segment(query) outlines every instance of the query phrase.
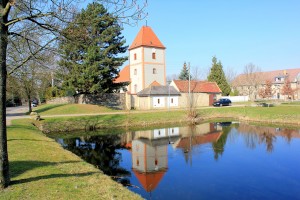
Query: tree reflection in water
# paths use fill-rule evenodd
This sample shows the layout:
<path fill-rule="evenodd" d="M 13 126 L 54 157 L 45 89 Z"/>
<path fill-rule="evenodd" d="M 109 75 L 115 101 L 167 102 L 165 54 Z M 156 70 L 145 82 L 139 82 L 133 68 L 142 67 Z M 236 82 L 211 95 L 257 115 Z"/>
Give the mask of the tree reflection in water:
<path fill-rule="evenodd" d="M 109 135 L 93 136 L 85 136 L 78 138 L 74 138 L 64 139 L 65 148 L 69 150 L 88 162 L 88 163 L 92 164 L 103 171 L 106 174 L 113 177 L 117 181 L 125 185 L 130 185 L 130 181 L 127 177 L 131 175 L 129 171 L 119 166 L 122 158 L 121 155 L 117 150 L 124 149 L 121 144 L 120 139 L 120 135 L 114 134 L 107 134 Z"/>
<path fill-rule="evenodd" d="M 259 139 L 261 140 L 259 141 L 266 144 L 267 152 L 271 153 L 272 151 L 273 153 L 274 147 L 273 143 L 276 141 L 276 136 L 269 132 L 263 132 L 262 135 L 261 133 Z"/>
<path fill-rule="evenodd" d="M 225 147 L 225 146 L 227 139 L 232 127 L 230 126 L 222 126 L 222 132 L 223 132 L 219 139 L 215 142 L 212 143 L 212 145 L 214 152 L 214 159 L 217 160 L 218 160 L 220 155 L 221 157 L 224 151 Z"/>

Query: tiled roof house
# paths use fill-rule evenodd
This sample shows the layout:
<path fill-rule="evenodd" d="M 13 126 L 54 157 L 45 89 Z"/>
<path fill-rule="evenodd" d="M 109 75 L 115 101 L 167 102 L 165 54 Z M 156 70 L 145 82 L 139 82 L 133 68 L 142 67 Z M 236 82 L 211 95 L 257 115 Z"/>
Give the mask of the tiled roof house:
<path fill-rule="evenodd" d="M 233 85 L 238 91 L 240 95 L 248 96 L 253 100 L 262 98 L 259 95 L 259 91 L 265 87 L 266 81 L 270 81 L 272 83 L 272 87 L 273 99 L 279 99 L 283 100 L 287 98 L 283 93 L 282 89 L 285 81 L 289 80 L 294 93 L 290 98 L 295 99 L 300 99 L 300 67 L 295 69 L 291 69 L 279 70 L 264 72 L 257 72 L 249 74 L 242 74 L 236 77 L 233 81 Z"/>

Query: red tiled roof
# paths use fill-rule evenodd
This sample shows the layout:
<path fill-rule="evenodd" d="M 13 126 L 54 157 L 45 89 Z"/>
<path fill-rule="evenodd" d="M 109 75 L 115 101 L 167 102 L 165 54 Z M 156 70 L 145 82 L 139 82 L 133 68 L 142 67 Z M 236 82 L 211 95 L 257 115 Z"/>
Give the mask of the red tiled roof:
<path fill-rule="evenodd" d="M 218 140 L 222 133 L 221 131 L 218 131 L 214 133 L 211 133 L 203 135 L 194 136 L 192 140 L 191 141 L 189 137 L 181 138 L 180 142 L 178 143 L 176 147 L 179 148 L 185 148 L 191 146 L 189 145 L 195 146 L 193 145 L 198 145 L 203 144 L 210 143 L 218 141 Z"/>
<path fill-rule="evenodd" d="M 156 81 L 153 81 L 149 86 L 149 87 L 152 86 L 161 86 L 161 84 Z"/>
<path fill-rule="evenodd" d="M 126 82 L 130 82 L 130 68 L 128 64 L 127 66 L 126 66 L 120 71 L 119 76 L 120 77 L 116 78 L 114 82 L 117 83 Z"/>
<path fill-rule="evenodd" d="M 135 39 L 131 45 L 129 49 L 130 50 L 139 47 L 143 46 L 152 47 L 161 48 L 165 49 L 165 47 L 158 38 L 151 28 L 152 27 L 147 26 L 143 26 L 140 30 Z"/>
<path fill-rule="evenodd" d="M 190 89 L 192 93 L 219 93 L 223 92 L 221 90 L 215 82 L 201 81 L 190 81 Z M 187 80 L 174 80 L 173 82 L 175 83 L 180 92 L 184 93 L 188 93 L 189 91 L 189 81 Z"/>
<path fill-rule="evenodd" d="M 291 82 L 294 82 L 297 77 L 300 73 L 300 68 L 295 68 L 297 69 L 276 70 L 275 71 L 261 72 L 257 72 L 252 74 L 246 75 L 248 74 L 241 74 L 238 76 L 233 80 L 233 84 L 236 86 L 243 85 L 251 85 L 252 82 L 255 81 L 258 83 L 263 84 L 268 80 L 275 82 L 275 77 L 289 76 L 288 77 Z M 246 77 L 249 76 L 248 78 Z"/>
<path fill-rule="evenodd" d="M 163 177 L 165 172 L 163 171 L 154 172 L 150 172 L 142 173 L 137 171 L 133 169 L 133 171 L 135 175 L 143 187 L 147 192 L 153 191 L 157 186 Z"/>

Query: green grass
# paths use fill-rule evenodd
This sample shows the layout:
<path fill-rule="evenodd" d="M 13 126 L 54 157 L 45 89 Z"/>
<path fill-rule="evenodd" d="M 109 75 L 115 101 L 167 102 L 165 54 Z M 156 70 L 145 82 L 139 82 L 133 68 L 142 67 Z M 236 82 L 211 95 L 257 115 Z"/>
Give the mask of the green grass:
<path fill-rule="evenodd" d="M 46 118 L 42 121 L 37 123 L 37 125 L 41 126 L 45 132 L 65 132 L 77 130 L 93 130 L 99 128 L 103 129 L 108 128 L 118 128 L 123 127 L 131 129 L 135 127 L 143 127 L 157 125 L 163 125 L 181 123 L 188 123 L 187 111 L 181 110 L 177 110 L 175 111 L 166 111 L 148 112 L 144 113 L 136 111 L 125 114 L 117 114 L 77 117 L 66 117 Z M 300 125 L 300 106 L 286 106 L 264 107 L 258 107 L 243 106 L 239 107 L 231 107 L 209 108 L 204 108 L 197 110 L 199 118 L 199 120 L 204 120 L 218 118 L 229 118 L 242 121 L 259 121 L 269 123 L 291 124 L 296 125 Z"/>
<path fill-rule="evenodd" d="M 141 198 L 120 185 L 91 165 L 85 162 L 75 155 L 65 150 L 57 143 L 53 140 L 43 135 L 32 125 L 30 120 L 14 120 L 12 126 L 8 126 L 8 145 L 11 180 L 11 185 L 0 193 L 0 199 L 139 199 Z"/>
<path fill-rule="evenodd" d="M 41 115 L 57 115 L 76 114 L 87 114 L 98 113 L 115 112 L 120 110 L 116 110 L 102 106 L 97 105 L 83 104 L 46 104 L 37 107 L 32 110 L 36 112 L 37 112 Z"/>

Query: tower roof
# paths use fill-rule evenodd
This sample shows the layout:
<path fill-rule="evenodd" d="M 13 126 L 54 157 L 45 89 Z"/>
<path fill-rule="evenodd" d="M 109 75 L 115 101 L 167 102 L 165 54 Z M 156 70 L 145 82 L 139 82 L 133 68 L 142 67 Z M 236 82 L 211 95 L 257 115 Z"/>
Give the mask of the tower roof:
<path fill-rule="evenodd" d="M 165 49 L 166 48 L 161 42 L 151 28 L 152 27 L 147 26 L 143 26 L 140 30 L 130 47 L 129 50 L 139 47 L 143 46 L 152 47 L 161 48 Z"/>

